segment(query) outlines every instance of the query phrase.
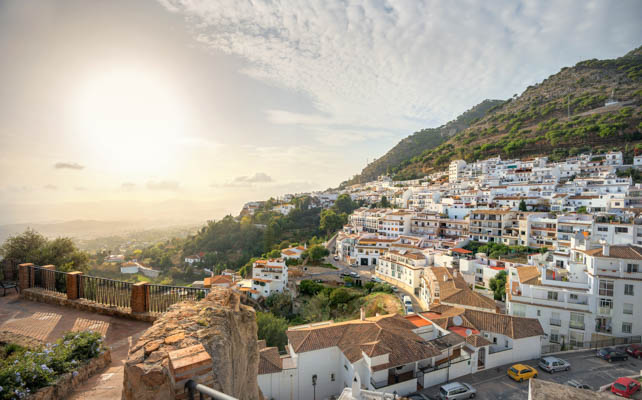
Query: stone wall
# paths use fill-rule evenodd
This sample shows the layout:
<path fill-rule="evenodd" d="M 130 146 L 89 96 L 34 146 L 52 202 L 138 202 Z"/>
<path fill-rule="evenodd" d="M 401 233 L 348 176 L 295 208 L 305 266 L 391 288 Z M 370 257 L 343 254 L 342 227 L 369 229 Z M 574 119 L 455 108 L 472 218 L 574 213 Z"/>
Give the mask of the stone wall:
<path fill-rule="evenodd" d="M 242 400 L 260 398 L 257 380 L 259 358 L 255 309 L 241 304 L 239 294 L 229 289 L 213 288 L 210 294 L 201 301 L 187 301 L 173 305 L 168 312 L 159 317 L 131 349 L 125 366 L 122 398 L 126 400 L 165 400 L 185 398 L 184 384 L 190 379 Z"/>

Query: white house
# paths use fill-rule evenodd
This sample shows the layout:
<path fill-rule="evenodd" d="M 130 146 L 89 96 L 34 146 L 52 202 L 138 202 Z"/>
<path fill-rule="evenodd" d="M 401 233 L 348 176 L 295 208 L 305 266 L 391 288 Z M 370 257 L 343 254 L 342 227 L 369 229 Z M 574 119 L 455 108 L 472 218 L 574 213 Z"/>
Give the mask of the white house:
<path fill-rule="evenodd" d="M 201 261 L 201 257 L 198 255 L 190 255 L 192 256 L 187 256 L 184 258 L 184 262 L 191 265 L 191 264 L 196 263 Z"/>
<path fill-rule="evenodd" d="M 304 246 L 295 246 L 297 247 L 292 247 L 284 249 L 281 250 L 281 258 L 286 259 L 301 259 L 303 253 L 306 249 L 306 247 Z"/>
<path fill-rule="evenodd" d="M 276 292 L 281 293 L 287 288 L 288 278 L 288 267 L 283 259 L 271 259 L 269 260 L 258 260 L 253 263 L 252 278 L 252 284 L 250 293 L 251 297 L 257 299 L 260 297 L 267 297 L 271 294 Z"/>

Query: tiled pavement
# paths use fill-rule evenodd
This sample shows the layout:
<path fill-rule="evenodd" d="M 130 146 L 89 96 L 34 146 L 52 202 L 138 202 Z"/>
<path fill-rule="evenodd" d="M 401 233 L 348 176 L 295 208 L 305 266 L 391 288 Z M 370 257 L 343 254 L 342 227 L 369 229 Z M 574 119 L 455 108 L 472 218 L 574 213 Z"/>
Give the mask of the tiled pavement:
<path fill-rule="evenodd" d="M 129 348 L 151 324 L 92 313 L 64 307 L 34 302 L 22 299 L 16 294 L 11 294 L 0 298 L 0 330 L 17 333 L 47 342 L 54 341 L 67 331 L 90 330 L 97 331 L 105 336 L 105 343 L 111 348 L 112 362 L 109 368 L 101 374 L 95 376 L 89 380 L 76 391 L 71 398 L 76 400 L 87 399 L 120 399 L 121 395 L 123 375 L 123 368 Z"/>

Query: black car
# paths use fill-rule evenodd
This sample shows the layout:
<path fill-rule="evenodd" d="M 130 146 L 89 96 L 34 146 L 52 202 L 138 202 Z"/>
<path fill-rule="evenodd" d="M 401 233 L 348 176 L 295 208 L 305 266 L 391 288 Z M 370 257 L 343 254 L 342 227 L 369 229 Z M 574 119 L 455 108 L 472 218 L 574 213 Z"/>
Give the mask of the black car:
<path fill-rule="evenodd" d="M 609 362 L 616 361 L 628 360 L 628 354 L 622 351 L 612 347 L 606 348 L 601 349 L 596 352 L 596 356 L 605 360 Z"/>

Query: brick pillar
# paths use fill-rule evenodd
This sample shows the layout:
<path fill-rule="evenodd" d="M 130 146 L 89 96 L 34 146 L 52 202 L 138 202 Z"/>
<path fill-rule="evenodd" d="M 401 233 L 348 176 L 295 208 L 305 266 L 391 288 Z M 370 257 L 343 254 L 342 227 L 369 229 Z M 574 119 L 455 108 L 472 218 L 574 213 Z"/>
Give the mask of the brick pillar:
<path fill-rule="evenodd" d="M 48 273 L 44 271 L 42 271 L 42 283 L 46 289 L 55 289 L 55 274 L 53 273 Z M 42 270 L 53 271 L 57 270 L 55 269 L 57 268 L 53 265 L 46 265 L 41 267 Z"/>
<path fill-rule="evenodd" d="M 35 265 L 32 263 L 24 263 L 18 265 L 19 269 L 18 273 L 19 281 L 19 285 L 20 291 L 27 289 L 33 285 L 33 274 L 31 274 L 31 281 L 30 278 L 30 273 L 31 268 Z"/>
<path fill-rule="evenodd" d="M 169 360 L 169 366 L 176 400 L 184 400 L 188 398 L 188 393 L 185 389 L 185 385 L 190 379 L 197 383 L 212 387 L 214 383 L 212 368 L 213 363 L 211 358 L 201 343 L 189 347 L 168 352 Z"/>
<path fill-rule="evenodd" d="M 142 313 L 148 311 L 147 293 L 148 291 L 147 282 L 140 282 L 132 285 L 132 290 L 130 304 L 131 309 L 132 313 L 138 312 Z"/>
<path fill-rule="evenodd" d="M 72 300 L 76 300 L 81 296 L 80 289 L 80 281 L 83 273 L 79 271 L 75 271 L 67 274 L 66 281 L 67 299 Z"/>

